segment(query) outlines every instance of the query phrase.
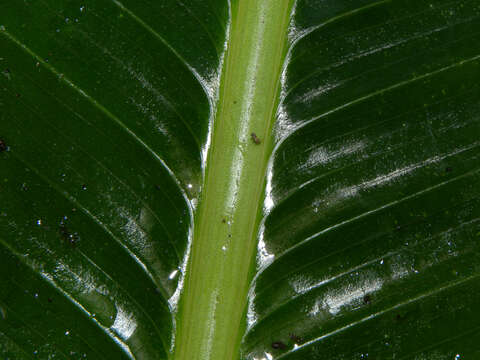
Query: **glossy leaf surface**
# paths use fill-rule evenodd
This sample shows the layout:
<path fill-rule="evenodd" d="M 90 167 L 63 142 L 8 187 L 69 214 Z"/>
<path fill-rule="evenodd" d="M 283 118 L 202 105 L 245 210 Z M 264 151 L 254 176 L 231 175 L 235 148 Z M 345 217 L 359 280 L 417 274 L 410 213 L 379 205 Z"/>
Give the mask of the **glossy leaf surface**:
<path fill-rule="evenodd" d="M 0 239 L 2 255 L 0 307 L 2 311 L 0 357 L 13 359 L 39 357 L 106 359 L 165 359 L 171 345 L 174 328 L 169 300 L 176 290 L 191 225 L 191 202 L 202 183 L 202 149 L 207 139 L 211 96 L 206 87 L 215 77 L 224 41 L 227 10 L 225 2 L 190 1 L 187 7 L 175 1 L 66 1 L 7 1 L 0 5 L 1 92 L 0 135 L 10 151 L 1 153 L 1 202 Z"/>
<path fill-rule="evenodd" d="M 236 209 L 258 232 L 258 267 L 242 264 L 238 250 L 222 266 L 226 274 L 239 266 L 245 282 L 251 281 L 247 306 L 235 309 L 247 322 L 229 336 L 239 359 L 468 359 L 480 356 L 479 270 L 480 210 L 480 4 L 476 1 L 439 1 L 297 0 L 292 9 L 288 52 L 284 59 L 276 55 L 271 63 L 285 63 L 283 73 L 276 74 L 280 88 L 250 101 L 255 104 L 272 97 L 277 115 L 256 122 L 275 122 L 272 134 L 262 132 L 260 145 L 238 133 L 244 158 L 257 157 L 271 166 L 257 169 L 266 184 L 252 192 L 265 192 L 265 202 L 251 205 L 265 209 L 263 214 Z M 229 92 L 228 75 L 243 64 L 224 48 L 235 49 L 235 27 L 242 19 L 238 1 L 120 1 L 28 0 L 0 3 L 0 209 L 0 358 L 5 359 L 180 359 L 183 353 L 175 347 L 176 324 L 203 318 L 182 318 L 188 311 L 176 310 L 191 239 L 196 252 L 194 227 L 225 227 L 243 220 L 217 214 L 206 220 L 194 210 L 213 203 L 211 197 L 236 198 L 222 191 L 204 193 L 206 179 L 229 144 L 214 140 L 219 121 L 242 121 L 236 118 L 242 90 Z M 218 300 L 239 295 L 231 290 L 212 295 L 210 304 L 198 303 L 197 313 L 215 312 Z M 232 231 L 235 249 L 250 241 Z M 204 266 L 221 264 L 213 252 Z M 259 25 L 276 26 L 258 15 Z M 207 359 L 210 352 L 201 349 L 197 358 Z M 214 277 L 205 266 L 204 278 Z M 225 180 L 234 176 L 225 168 Z M 247 303 L 247 293 L 237 303 Z M 214 322 L 227 322 L 212 316 Z"/>
<path fill-rule="evenodd" d="M 260 357 L 267 351 L 276 359 L 434 359 L 477 358 L 480 353 L 476 344 L 480 338 L 478 244 L 480 233 L 479 171 L 480 157 L 480 89 L 479 2 L 367 1 L 298 1 L 295 22 L 298 35 L 289 56 L 284 87 L 284 97 L 279 110 L 278 136 L 282 139 L 273 153 L 270 199 L 271 209 L 264 221 L 264 262 L 252 289 L 251 324 L 244 341 L 244 349 L 249 358 Z"/>

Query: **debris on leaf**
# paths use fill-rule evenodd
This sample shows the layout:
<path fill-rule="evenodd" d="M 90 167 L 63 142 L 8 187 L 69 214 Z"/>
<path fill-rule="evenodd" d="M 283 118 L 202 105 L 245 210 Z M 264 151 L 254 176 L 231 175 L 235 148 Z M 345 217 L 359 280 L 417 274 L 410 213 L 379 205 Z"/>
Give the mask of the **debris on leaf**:
<path fill-rule="evenodd" d="M 8 151 L 7 150 L 8 148 L 5 142 L 3 141 L 5 140 L 0 139 L 0 152 Z"/>
<path fill-rule="evenodd" d="M 278 342 L 273 342 L 271 345 L 273 349 L 278 349 L 282 350 L 286 349 L 286 345 L 282 342 L 280 341 L 276 341 Z"/>
<path fill-rule="evenodd" d="M 257 145 L 258 145 L 262 142 L 261 141 L 253 131 L 251 134 L 252 141 Z"/>

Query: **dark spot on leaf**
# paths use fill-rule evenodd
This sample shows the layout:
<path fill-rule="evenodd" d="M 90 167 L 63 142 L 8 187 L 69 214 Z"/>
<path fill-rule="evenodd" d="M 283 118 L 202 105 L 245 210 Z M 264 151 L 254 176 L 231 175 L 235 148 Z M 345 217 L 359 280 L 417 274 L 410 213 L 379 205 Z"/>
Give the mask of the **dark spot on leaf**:
<path fill-rule="evenodd" d="M 46 300 L 50 303 L 51 303 L 54 301 L 50 298 L 49 298 Z"/>
<path fill-rule="evenodd" d="M 363 299 L 364 304 L 368 305 L 371 304 L 371 296 L 367 294 L 367 295 L 364 296 Z"/>
<path fill-rule="evenodd" d="M 282 342 L 280 341 L 276 341 L 278 342 L 273 342 L 271 345 L 273 349 L 279 349 L 283 350 L 286 349 L 286 345 Z"/>
<path fill-rule="evenodd" d="M 7 150 L 8 148 L 5 142 L 1 139 L 0 140 L 0 152 L 8 151 Z"/>
<path fill-rule="evenodd" d="M 16 96 L 17 98 L 21 97 L 21 94 L 17 93 L 16 92 Z"/>
<path fill-rule="evenodd" d="M 251 134 L 252 141 L 257 145 L 258 145 L 262 142 L 261 141 L 253 131 Z"/>
<path fill-rule="evenodd" d="M 66 244 L 72 247 L 76 247 L 77 244 L 79 240 L 78 235 L 75 233 L 71 233 L 67 226 L 66 225 L 62 219 L 62 221 L 59 227 L 59 231 L 62 239 L 63 239 Z"/>
<path fill-rule="evenodd" d="M 222 223 L 226 223 L 226 219 L 224 217 L 222 220 Z"/>
<path fill-rule="evenodd" d="M 445 172 L 449 173 L 447 172 L 452 172 L 452 167 L 446 167 L 445 170 Z"/>
<path fill-rule="evenodd" d="M 295 334 L 291 333 L 290 335 L 289 333 L 289 337 L 294 343 L 299 344 L 303 342 L 302 338 L 298 336 Z"/>

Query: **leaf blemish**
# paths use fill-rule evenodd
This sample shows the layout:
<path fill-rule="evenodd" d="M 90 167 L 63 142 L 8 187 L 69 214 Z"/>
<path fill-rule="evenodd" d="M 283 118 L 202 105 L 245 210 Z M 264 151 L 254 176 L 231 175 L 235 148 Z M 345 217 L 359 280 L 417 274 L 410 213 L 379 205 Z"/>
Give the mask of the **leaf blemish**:
<path fill-rule="evenodd" d="M 368 305 L 371 304 L 371 296 L 367 294 L 367 295 L 364 296 L 363 300 L 364 304 Z"/>
<path fill-rule="evenodd" d="M 79 240 L 78 235 L 76 234 L 71 233 L 65 224 L 63 220 L 62 220 L 60 224 L 59 231 L 62 238 L 67 244 L 75 248 Z"/>
<path fill-rule="evenodd" d="M 3 152 L 8 150 L 8 148 L 5 142 L 3 141 L 5 140 L 0 139 L 0 152 Z"/>
<path fill-rule="evenodd" d="M 278 342 L 273 342 L 271 345 L 273 349 L 278 349 L 282 350 L 286 349 L 286 345 L 282 342 L 280 341 L 276 341 Z"/>
<path fill-rule="evenodd" d="M 298 336 L 295 334 L 291 333 L 290 335 L 289 333 L 289 337 L 294 343 L 299 344 L 303 342 L 302 338 Z"/>
<path fill-rule="evenodd" d="M 258 145 L 262 142 L 261 141 L 253 131 L 251 134 L 252 141 L 257 145 Z"/>

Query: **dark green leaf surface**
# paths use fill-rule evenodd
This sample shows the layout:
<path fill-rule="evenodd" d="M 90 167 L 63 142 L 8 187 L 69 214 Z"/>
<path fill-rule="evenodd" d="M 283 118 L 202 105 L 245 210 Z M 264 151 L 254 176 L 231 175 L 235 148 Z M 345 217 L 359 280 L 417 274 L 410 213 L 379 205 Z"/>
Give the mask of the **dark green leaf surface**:
<path fill-rule="evenodd" d="M 0 137 L 9 148 L 0 155 L 0 359 L 56 358 L 75 359 L 165 359 L 172 342 L 173 320 L 169 300 L 176 288 L 191 226 L 191 200 L 197 195 L 202 175 L 202 150 L 208 134 L 212 83 L 218 76 L 219 54 L 223 49 L 227 11 L 224 1 L 189 1 L 187 5 L 174 1 L 1 1 L 0 11 Z"/>
<path fill-rule="evenodd" d="M 280 140 L 273 154 L 272 174 L 267 193 L 267 213 L 261 230 L 260 267 L 251 290 L 249 328 L 243 342 L 244 357 L 250 359 L 473 359 L 480 356 L 479 269 L 480 213 L 480 4 L 476 1 L 327 1 L 299 0 L 296 6 L 295 27 L 285 77 L 283 95 L 278 114 L 277 136 Z"/>

